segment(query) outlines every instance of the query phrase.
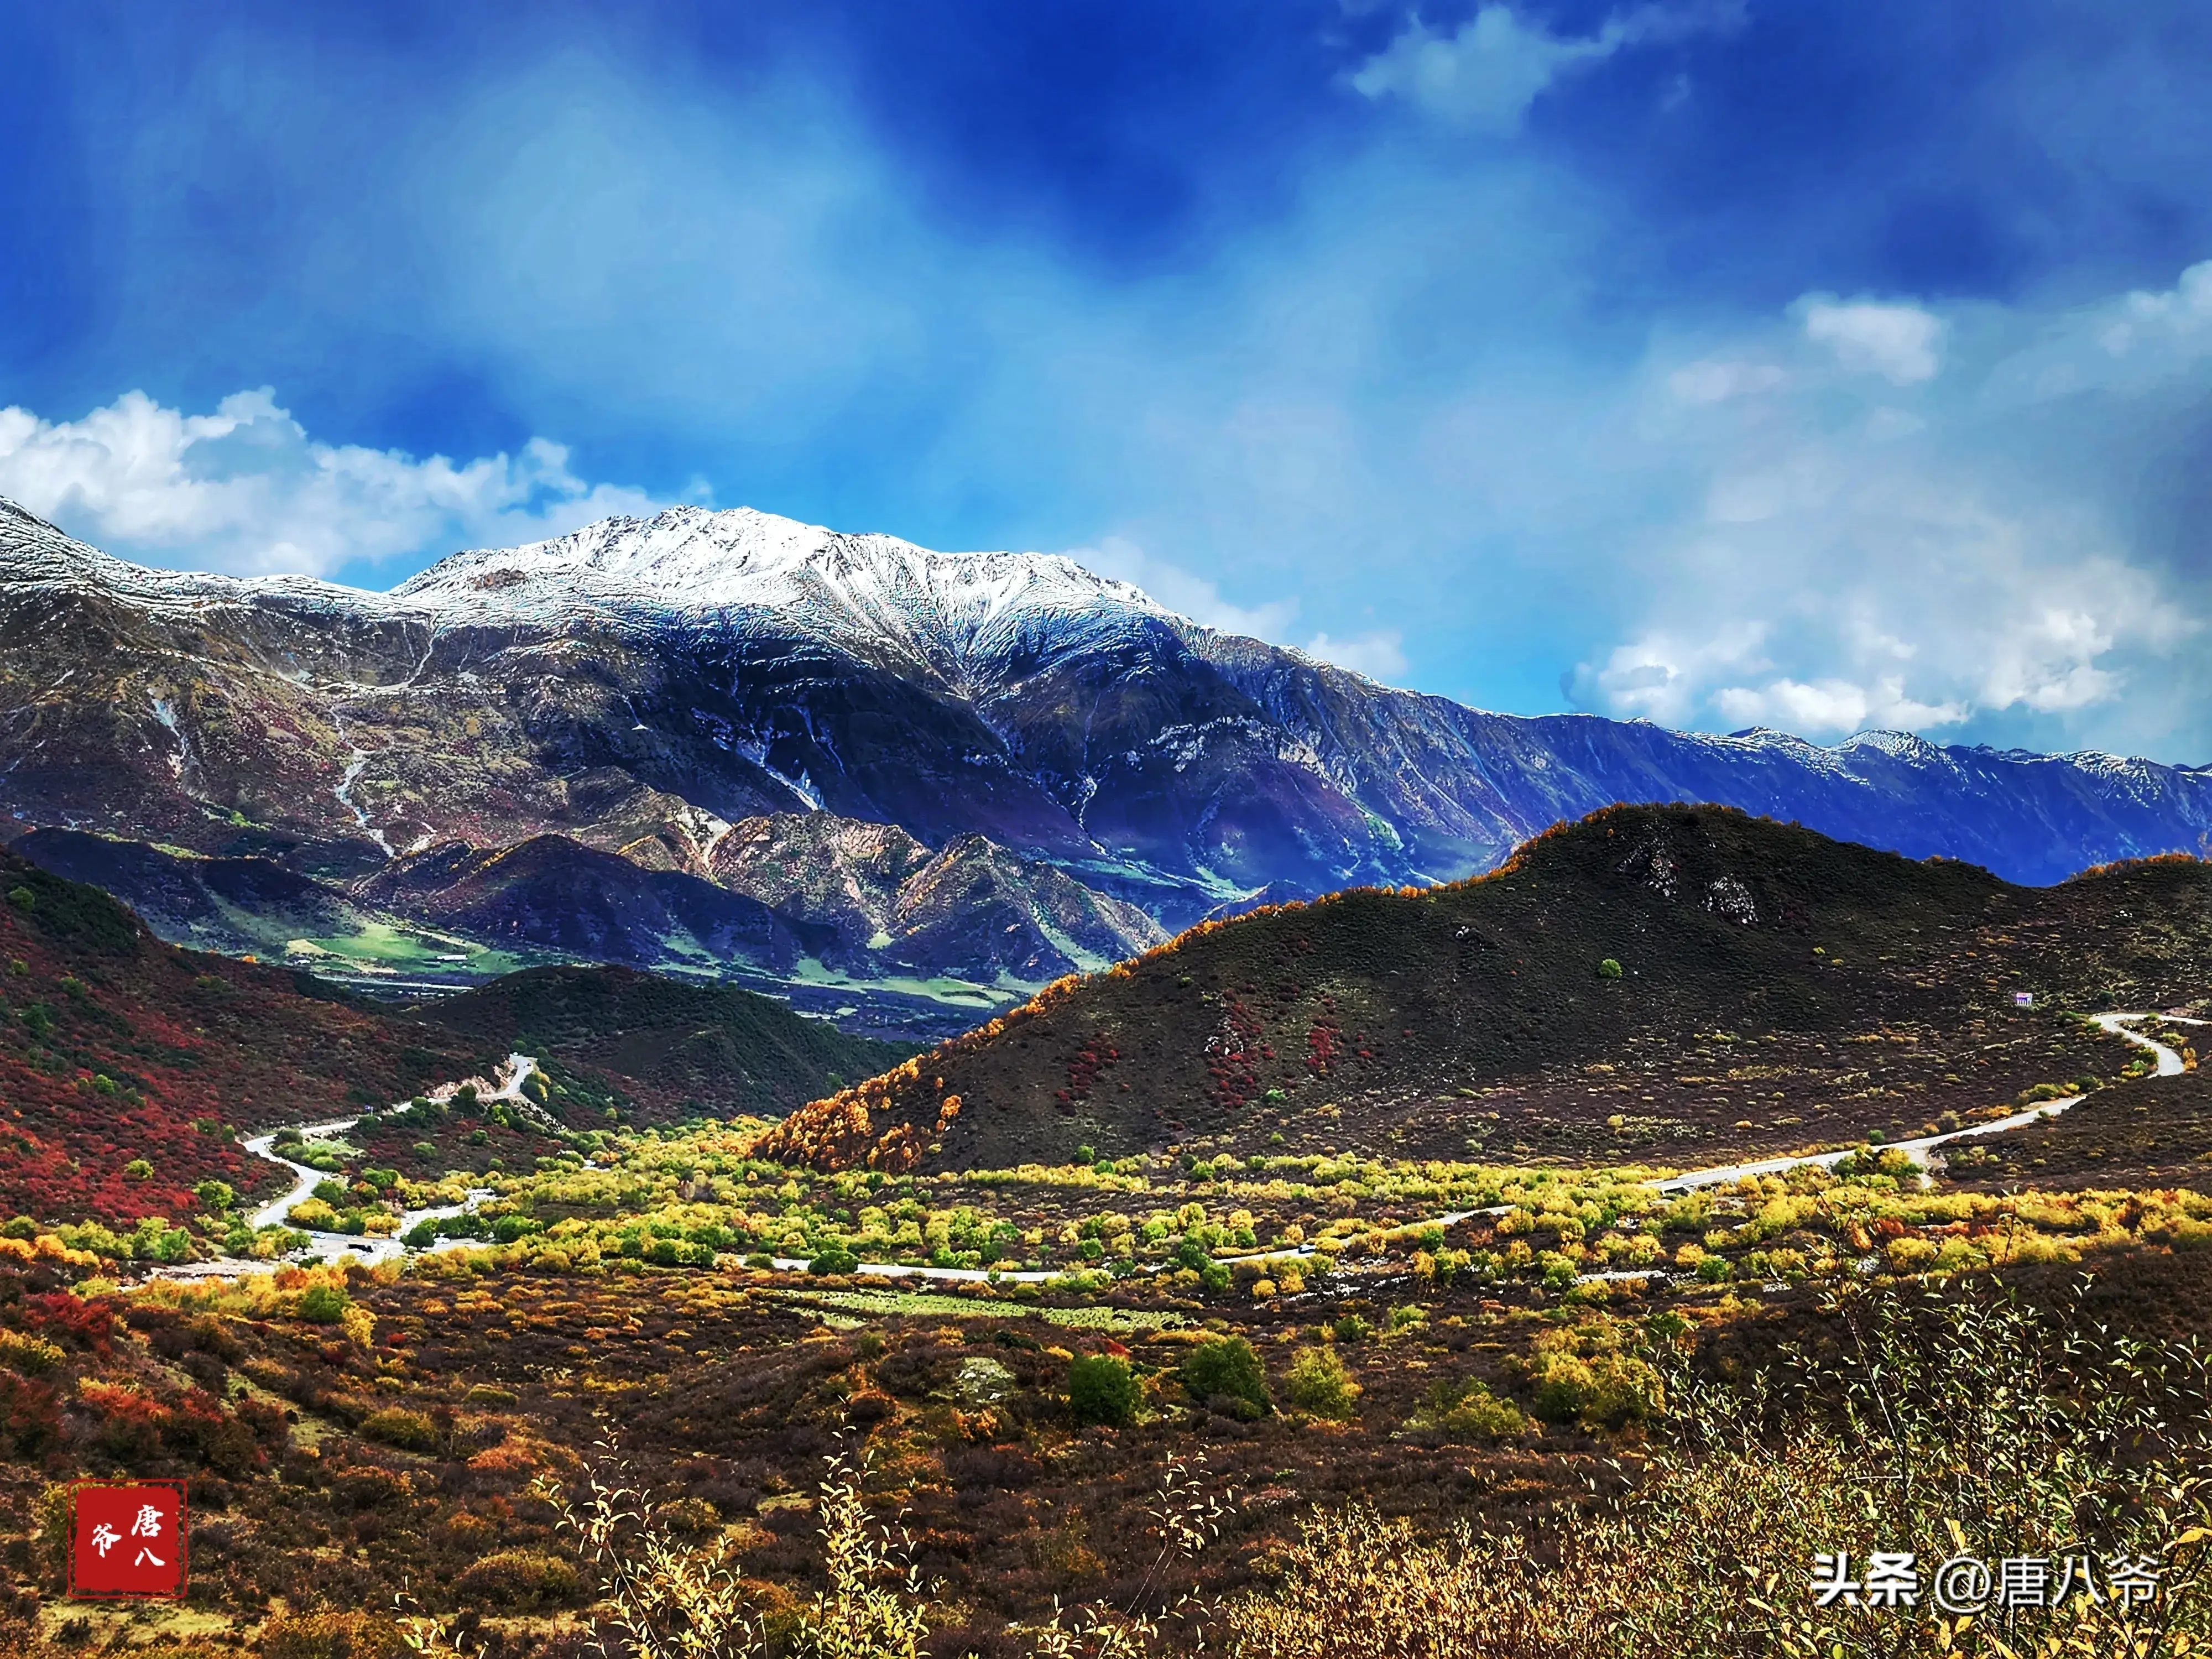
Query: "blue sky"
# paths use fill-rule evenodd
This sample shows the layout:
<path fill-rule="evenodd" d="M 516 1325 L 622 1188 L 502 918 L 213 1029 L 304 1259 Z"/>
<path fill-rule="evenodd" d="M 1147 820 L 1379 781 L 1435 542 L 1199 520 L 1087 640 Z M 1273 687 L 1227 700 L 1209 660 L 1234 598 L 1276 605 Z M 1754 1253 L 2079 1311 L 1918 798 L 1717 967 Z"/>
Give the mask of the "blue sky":
<path fill-rule="evenodd" d="M 2201 5 L 1698 0 L 1623 5 L 921 3 L 43 6 L 0 0 L 0 491 L 127 556 L 234 571 L 299 568 L 382 586 L 459 546 L 516 541 L 675 500 L 744 505 L 939 546 L 1067 550 L 1205 619 L 1311 649 L 1396 683 L 1518 713 L 1575 708 L 1721 731 L 1765 723 L 1826 738 L 1875 724 L 1965 740 L 2212 759 L 2212 14 Z"/>

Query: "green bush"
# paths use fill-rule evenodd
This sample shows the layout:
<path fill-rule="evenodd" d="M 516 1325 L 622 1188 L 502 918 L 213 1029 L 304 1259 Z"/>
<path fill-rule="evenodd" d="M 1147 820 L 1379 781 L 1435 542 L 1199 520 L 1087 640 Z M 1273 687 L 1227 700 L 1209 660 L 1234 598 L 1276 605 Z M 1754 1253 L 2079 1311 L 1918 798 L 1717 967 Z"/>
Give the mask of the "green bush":
<path fill-rule="evenodd" d="M 1354 1416 L 1354 1401 L 1362 1389 L 1350 1377 L 1342 1361 L 1332 1346 L 1299 1348 L 1285 1377 L 1285 1398 L 1292 1408 L 1316 1418 L 1342 1421 Z"/>
<path fill-rule="evenodd" d="M 1218 1401 L 1226 1407 L 1229 1414 L 1249 1419 L 1266 1415 L 1273 1409 L 1260 1360 L 1249 1341 L 1240 1336 L 1211 1340 L 1190 1349 L 1178 1370 L 1177 1379 L 1194 1401 L 1212 1407 Z"/>
<path fill-rule="evenodd" d="M 1557 1352 L 1544 1356 L 1533 1374 L 1536 1413 L 1552 1422 L 1580 1421 L 1589 1426 L 1617 1427 L 1649 1419 L 1657 1410 L 1662 1391 L 1660 1378 L 1651 1365 L 1639 1358 L 1620 1354 L 1598 1354 L 1586 1358 Z"/>
<path fill-rule="evenodd" d="M 1621 964 L 1617 959 L 1607 957 L 1601 960 L 1596 965 L 1595 972 L 1598 978 L 1611 981 L 1617 981 L 1622 978 L 1624 970 Z"/>
<path fill-rule="evenodd" d="M 1440 1381 L 1430 1389 L 1423 1407 L 1408 1421 L 1408 1428 L 1435 1432 L 1448 1441 L 1467 1443 L 1495 1441 L 1526 1434 L 1532 1427 L 1528 1417 L 1510 1401 L 1501 1399 L 1479 1381 Z"/>
<path fill-rule="evenodd" d="M 333 1285 L 319 1284 L 309 1286 L 301 1296 L 297 1307 L 297 1316 L 313 1323 L 335 1323 L 341 1320 L 351 1304 L 349 1294 L 343 1288 Z"/>
<path fill-rule="evenodd" d="M 361 1423 L 359 1431 L 364 1437 L 405 1450 L 426 1453 L 436 1449 L 440 1437 L 435 1425 L 425 1414 L 394 1407 L 374 1412 Z"/>
<path fill-rule="evenodd" d="M 149 1180 L 155 1173 L 155 1168 L 150 1161 L 143 1158 L 131 1159 L 125 1167 L 124 1173 L 126 1179 L 137 1182 Z"/>
<path fill-rule="evenodd" d="M 9 890 L 8 895 L 9 902 L 16 908 L 27 912 L 33 910 L 36 903 L 35 895 L 28 888 L 19 885 Z"/>
<path fill-rule="evenodd" d="M 1116 1356 L 1102 1354 L 1077 1357 L 1069 1366 L 1068 1398 L 1071 1411 L 1079 1422 L 1117 1426 L 1127 1425 L 1133 1419 L 1137 1398 L 1137 1384 L 1128 1363 Z"/>
<path fill-rule="evenodd" d="M 852 1251 L 833 1245 L 824 1249 L 809 1261 L 807 1269 L 809 1273 L 826 1275 L 842 1275 L 853 1273 L 859 1266 L 859 1258 Z"/>

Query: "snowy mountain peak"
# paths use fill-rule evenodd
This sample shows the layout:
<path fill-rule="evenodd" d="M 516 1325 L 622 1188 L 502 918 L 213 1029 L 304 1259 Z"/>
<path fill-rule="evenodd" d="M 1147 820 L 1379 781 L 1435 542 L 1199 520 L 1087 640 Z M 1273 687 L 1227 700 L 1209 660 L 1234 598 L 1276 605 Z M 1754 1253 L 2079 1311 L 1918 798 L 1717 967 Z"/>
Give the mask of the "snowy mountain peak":
<path fill-rule="evenodd" d="M 395 591 L 395 598 L 437 608 L 542 620 L 556 615 L 617 612 L 717 616 L 742 628 L 747 613 L 769 613 L 845 646 L 887 643 L 932 659 L 963 658 L 1071 630 L 1084 640 L 1144 618 L 1191 628 L 1132 585 L 1097 576 L 1064 556 L 1010 552 L 939 553 L 882 534 L 849 535 L 744 507 L 718 511 L 680 506 L 647 519 L 610 518 L 555 539 L 512 549 L 456 553 Z"/>

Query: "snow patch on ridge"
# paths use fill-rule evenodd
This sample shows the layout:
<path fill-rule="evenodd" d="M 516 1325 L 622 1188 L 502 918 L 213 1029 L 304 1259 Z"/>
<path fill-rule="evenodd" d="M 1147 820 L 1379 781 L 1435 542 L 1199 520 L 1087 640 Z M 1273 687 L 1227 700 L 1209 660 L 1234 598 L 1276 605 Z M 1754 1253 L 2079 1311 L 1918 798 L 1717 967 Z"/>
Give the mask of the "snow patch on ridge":
<path fill-rule="evenodd" d="M 749 509 L 674 508 L 647 520 L 613 518 L 552 540 L 510 550 L 478 550 L 456 554 L 395 590 L 394 599 L 441 611 L 550 625 L 591 616 L 677 616 L 746 631 L 757 615 L 869 657 L 887 650 L 927 665 L 959 684 L 973 665 L 1060 650 L 1145 622 L 1197 629 L 1130 584 L 1096 575 L 1065 556 L 1011 552 L 939 553 L 884 535 L 848 535 Z"/>

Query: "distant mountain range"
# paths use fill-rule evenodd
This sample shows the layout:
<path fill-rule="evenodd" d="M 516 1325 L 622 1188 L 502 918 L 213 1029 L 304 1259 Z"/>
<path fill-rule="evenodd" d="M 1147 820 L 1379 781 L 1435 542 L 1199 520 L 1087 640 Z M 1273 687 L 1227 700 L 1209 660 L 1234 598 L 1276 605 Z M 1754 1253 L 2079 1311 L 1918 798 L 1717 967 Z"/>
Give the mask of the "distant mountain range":
<path fill-rule="evenodd" d="M 1125 955 L 1205 915 L 1362 884 L 1431 883 L 1486 870 L 1546 826 L 1616 801 L 1717 800 L 1916 857 L 1943 853 L 2033 884 L 2121 857 L 2212 848 L 2212 771 L 2112 757 L 1940 747 L 1903 733 L 1865 732 L 1830 748 L 1761 730 L 1719 738 L 1581 715 L 1515 718 L 1386 687 L 1291 651 L 1205 629 L 1059 556 L 933 553 L 884 536 L 847 536 L 744 509 L 611 520 L 528 548 L 458 553 L 388 594 L 295 578 L 236 579 L 149 570 L 112 558 L 0 501 L 0 811 L 11 823 L 83 830 L 158 850 L 114 854 L 144 881 L 163 858 L 258 859 L 315 885 L 289 888 L 267 870 L 191 866 L 198 878 L 264 895 L 222 894 L 201 921 L 350 904 L 370 927 L 408 927 L 426 959 L 486 950 L 709 969 L 727 963 L 800 982 L 953 977 L 991 994 Z"/>

